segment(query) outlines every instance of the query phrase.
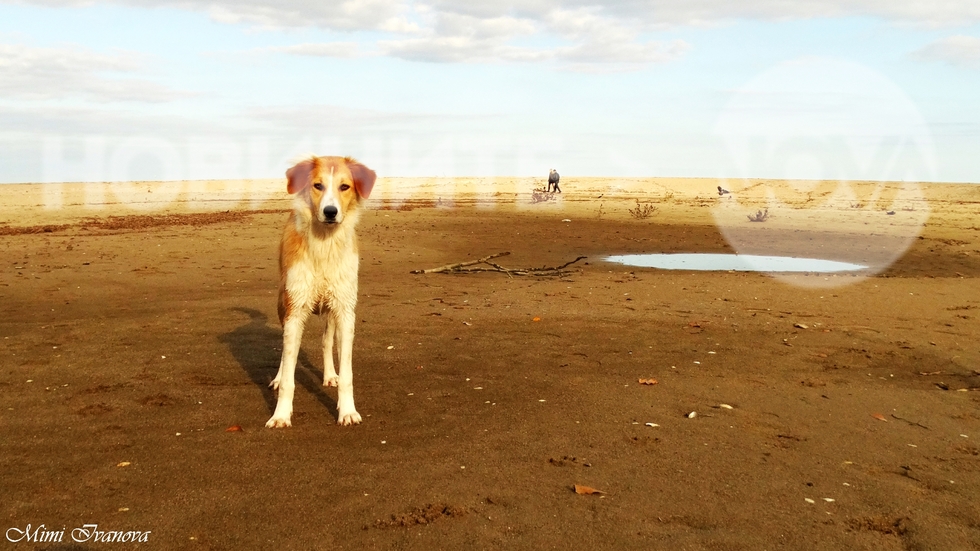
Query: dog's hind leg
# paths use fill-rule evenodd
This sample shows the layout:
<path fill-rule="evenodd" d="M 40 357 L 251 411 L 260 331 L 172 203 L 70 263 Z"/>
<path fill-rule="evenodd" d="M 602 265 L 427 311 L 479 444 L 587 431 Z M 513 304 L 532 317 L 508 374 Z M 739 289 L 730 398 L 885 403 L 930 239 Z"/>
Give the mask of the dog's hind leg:
<path fill-rule="evenodd" d="M 334 360 L 334 344 L 336 336 L 336 322 L 330 310 L 325 311 L 326 324 L 322 338 L 324 367 L 323 376 L 323 386 L 330 387 L 338 387 L 338 375 L 335 369 Z"/>
<path fill-rule="evenodd" d="M 270 385 L 274 388 L 278 388 L 278 398 L 276 407 L 273 415 L 265 425 L 269 428 L 282 428 L 291 426 L 291 418 L 295 385 L 295 370 L 305 323 L 307 315 L 307 309 L 298 309 L 285 319 L 283 326 L 283 349 L 279 372 L 277 376 Z"/>
<path fill-rule="evenodd" d="M 352 356 L 355 321 L 355 315 L 352 309 L 351 311 L 336 312 L 336 328 L 339 333 L 338 345 L 339 351 L 338 402 L 338 424 L 345 425 L 357 424 L 361 422 L 361 417 L 356 410 L 354 404 L 352 377 Z"/>

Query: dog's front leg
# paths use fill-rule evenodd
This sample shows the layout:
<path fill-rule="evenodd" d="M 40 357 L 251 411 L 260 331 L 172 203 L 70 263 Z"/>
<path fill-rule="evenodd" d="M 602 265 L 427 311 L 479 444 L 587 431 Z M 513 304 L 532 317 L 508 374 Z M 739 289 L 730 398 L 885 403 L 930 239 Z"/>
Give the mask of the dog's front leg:
<path fill-rule="evenodd" d="M 334 363 L 334 346 L 336 331 L 336 322 L 335 317 L 330 310 L 324 317 L 326 318 L 326 323 L 322 339 L 324 361 L 323 386 L 328 387 L 334 387 L 338 386 L 338 377 Z"/>
<path fill-rule="evenodd" d="M 346 426 L 361 423 L 361 417 L 355 409 L 353 393 L 352 376 L 352 356 L 355 321 L 355 315 L 353 311 L 339 312 L 336 317 L 337 329 L 339 336 L 339 366 L 338 389 L 338 424 Z"/>
<path fill-rule="evenodd" d="M 278 398 L 276 408 L 273 415 L 266 424 L 266 428 L 282 428 L 291 426 L 291 417 L 295 384 L 295 370 L 306 316 L 297 312 L 285 320 L 283 326 L 283 350 L 279 372 L 270 385 L 274 388 L 278 388 Z"/>

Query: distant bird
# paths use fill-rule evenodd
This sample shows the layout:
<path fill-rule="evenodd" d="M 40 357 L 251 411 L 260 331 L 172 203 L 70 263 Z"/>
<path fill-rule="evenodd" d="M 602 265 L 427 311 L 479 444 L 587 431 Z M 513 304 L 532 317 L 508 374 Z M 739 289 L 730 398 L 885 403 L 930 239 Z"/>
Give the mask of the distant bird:
<path fill-rule="evenodd" d="M 729 194 L 732 193 L 728 190 L 724 189 L 720 186 L 717 187 L 717 188 L 719 196 L 724 196 L 725 194 Z"/>
<path fill-rule="evenodd" d="M 561 193 L 561 191 L 558 184 L 559 184 L 560 177 L 555 169 L 551 169 L 549 176 L 548 183 L 548 191 L 551 192 L 553 187 L 555 192 Z"/>

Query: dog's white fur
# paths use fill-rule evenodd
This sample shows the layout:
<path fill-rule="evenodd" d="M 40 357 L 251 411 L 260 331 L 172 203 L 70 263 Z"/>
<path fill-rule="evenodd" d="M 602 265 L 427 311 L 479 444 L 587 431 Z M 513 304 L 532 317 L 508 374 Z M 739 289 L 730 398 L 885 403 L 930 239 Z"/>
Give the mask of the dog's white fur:
<path fill-rule="evenodd" d="M 355 408 L 352 383 L 352 353 L 358 285 L 358 254 L 355 227 L 360 214 L 360 203 L 369 196 L 376 177 L 375 172 L 349 157 L 312 157 L 298 163 L 287 172 L 287 191 L 295 195 L 293 211 L 283 232 L 280 249 L 279 317 L 283 327 L 283 350 L 279 371 L 270 386 L 278 390 L 278 401 L 273 415 L 265 425 L 270 428 L 290 427 L 295 383 L 295 370 L 305 323 L 311 312 L 327 318 L 323 335 L 324 371 L 323 386 L 337 386 L 338 425 L 360 424 L 361 418 Z M 335 339 L 338 346 L 339 373 L 335 370 L 333 352 Z"/>

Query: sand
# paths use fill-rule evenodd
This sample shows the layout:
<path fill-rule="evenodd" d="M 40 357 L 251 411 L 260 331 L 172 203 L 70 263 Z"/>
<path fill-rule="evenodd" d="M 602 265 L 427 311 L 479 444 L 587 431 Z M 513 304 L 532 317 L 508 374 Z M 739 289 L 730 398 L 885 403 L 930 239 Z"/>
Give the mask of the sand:
<path fill-rule="evenodd" d="M 337 427 L 335 391 L 320 386 L 319 323 L 309 324 L 301 353 L 293 428 L 265 430 L 276 397 L 267 387 L 278 366 L 282 335 L 276 318 L 276 243 L 290 203 L 281 180 L 0 186 L 0 304 L 0 428 L 0 511 L 8 540 L 40 525 L 64 533 L 60 543 L 16 542 L 13 549 L 745 549 L 974 549 L 980 547 L 980 239 L 980 186 L 912 183 L 563 178 L 561 195 L 535 204 L 532 190 L 545 182 L 529 178 L 391 179 L 380 179 L 359 227 L 362 263 L 354 373 L 361 426 Z M 709 252 L 806 256 L 860 263 L 867 269 L 839 274 L 666 271 L 607 263 L 607 254 Z M 562 276 L 409 273 L 506 251 L 504 267 L 553 267 L 586 255 Z M 104 531 L 146 531 L 146 544 L 72 542 L 72 530 L 88 524 Z M 580 496 L 576 484 L 603 492 Z"/>

